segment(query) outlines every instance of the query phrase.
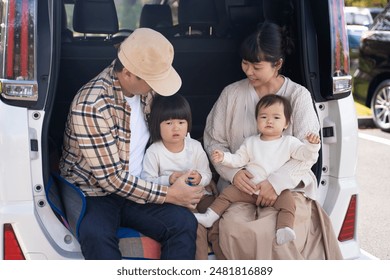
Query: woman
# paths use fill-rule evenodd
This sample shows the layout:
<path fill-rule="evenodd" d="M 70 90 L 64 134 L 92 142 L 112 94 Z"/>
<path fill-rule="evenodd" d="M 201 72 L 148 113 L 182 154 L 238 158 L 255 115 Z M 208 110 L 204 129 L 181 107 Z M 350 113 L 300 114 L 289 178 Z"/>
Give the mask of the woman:
<path fill-rule="evenodd" d="M 219 249 L 215 242 L 215 235 L 209 234 L 218 258 L 237 259 L 342 259 L 341 253 L 329 219 L 321 207 L 315 200 L 315 192 L 317 188 L 317 181 L 310 168 L 296 160 L 290 160 L 278 170 L 270 174 L 266 180 L 256 185 L 251 180 L 254 176 L 248 170 L 231 168 L 219 165 L 214 166 L 220 177 L 218 187 L 220 191 L 231 183 L 242 192 L 252 194 L 257 188 L 261 190 L 256 204 L 262 207 L 260 212 L 256 205 L 245 203 L 235 203 L 224 213 L 219 222 Z M 279 73 L 284 61 L 284 55 L 291 50 L 291 44 L 281 28 L 274 23 L 266 22 L 253 34 L 248 37 L 241 46 L 242 68 L 247 78 L 229 85 L 225 88 L 208 116 L 204 136 L 205 151 L 210 155 L 215 149 L 235 153 L 246 137 L 256 134 L 257 130 L 255 115 L 255 106 L 262 97 L 269 94 L 281 95 L 290 101 L 293 112 L 291 125 L 284 131 L 284 135 L 292 135 L 301 140 L 309 133 L 319 133 L 320 127 L 310 94 L 307 89 Z M 275 238 L 275 228 L 278 211 L 272 207 L 277 197 L 284 189 L 290 189 L 293 193 L 296 205 L 296 218 L 294 226 L 297 236 L 296 240 L 283 245 L 277 245 Z"/>

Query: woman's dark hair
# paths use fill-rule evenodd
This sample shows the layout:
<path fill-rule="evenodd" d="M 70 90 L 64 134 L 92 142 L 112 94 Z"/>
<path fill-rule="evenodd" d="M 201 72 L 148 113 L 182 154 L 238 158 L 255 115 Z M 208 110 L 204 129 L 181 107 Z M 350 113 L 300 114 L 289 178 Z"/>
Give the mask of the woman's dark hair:
<path fill-rule="evenodd" d="M 291 120 L 292 112 L 292 108 L 290 102 L 285 98 L 281 96 L 273 94 L 269 94 L 262 97 L 259 101 L 256 106 L 255 117 L 257 118 L 259 112 L 261 108 L 266 108 L 274 104 L 278 103 L 283 105 L 284 109 L 284 115 L 288 124 L 290 124 Z"/>
<path fill-rule="evenodd" d="M 190 132 L 192 127 L 192 117 L 191 110 L 190 106 L 188 102 L 181 94 L 175 94 L 171 96 L 166 96 L 156 95 L 153 101 L 149 121 L 149 126 L 151 138 L 152 143 L 162 140 L 160 130 L 160 124 L 164 121 L 172 119 L 183 119 L 187 121 L 188 125 L 188 132 Z"/>
<path fill-rule="evenodd" d="M 242 59 L 250 62 L 255 63 L 263 61 L 270 62 L 275 64 L 281 60 L 279 59 L 285 59 L 285 55 L 292 52 L 293 45 L 292 40 L 288 37 L 286 29 L 281 27 L 274 23 L 266 21 L 258 26 L 257 31 L 253 33 L 246 38 L 241 45 L 240 51 L 240 55 Z"/>

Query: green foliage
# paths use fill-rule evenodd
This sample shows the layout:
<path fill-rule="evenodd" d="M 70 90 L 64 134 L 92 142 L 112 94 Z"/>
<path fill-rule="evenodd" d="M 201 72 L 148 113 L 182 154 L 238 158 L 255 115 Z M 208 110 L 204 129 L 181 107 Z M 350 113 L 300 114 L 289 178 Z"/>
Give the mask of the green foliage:
<path fill-rule="evenodd" d="M 144 2 L 149 2 L 151 1 L 136 0 L 132 0 L 132 5 L 128 4 L 129 0 L 117 0 L 116 2 L 117 12 L 118 10 L 119 29 L 129 29 L 133 30 L 138 27 L 140 13 L 143 5 L 144 5 Z"/>
<path fill-rule="evenodd" d="M 364 7 L 385 7 L 389 1 L 387 0 L 344 0 L 345 4 L 345 6 L 349 6 Z"/>

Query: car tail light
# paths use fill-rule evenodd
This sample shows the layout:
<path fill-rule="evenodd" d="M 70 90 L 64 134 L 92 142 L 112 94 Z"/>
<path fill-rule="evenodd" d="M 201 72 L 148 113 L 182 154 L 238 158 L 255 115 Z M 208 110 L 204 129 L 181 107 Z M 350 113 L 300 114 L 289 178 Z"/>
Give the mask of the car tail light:
<path fill-rule="evenodd" d="M 15 234 L 11 224 L 4 224 L 4 254 L 4 260 L 25 260 L 25 258 Z"/>
<path fill-rule="evenodd" d="M 345 76 L 333 77 L 333 94 L 341 94 L 351 92 L 352 88 L 352 76 L 350 75 L 343 75 Z"/>
<path fill-rule="evenodd" d="M 350 65 L 349 49 L 347 33 L 345 22 L 345 16 L 343 8 L 343 1 L 333 0 L 328 0 L 331 8 L 330 21 L 333 27 L 331 33 L 331 70 L 333 81 L 333 98 L 338 98 L 350 94 L 352 90 L 352 77 L 349 73 L 350 69 L 349 63 Z"/>
<path fill-rule="evenodd" d="M 36 29 L 36 20 L 37 0 L 11 0 L 0 2 L 0 16 L 1 24 L 0 47 L 0 91 L 3 98 L 17 100 L 36 101 L 38 97 L 38 92 L 37 88 L 35 63 Z"/>
<path fill-rule="evenodd" d="M 355 230 L 356 210 L 356 206 L 357 196 L 353 195 L 350 200 L 350 201 L 340 232 L 338 238 L 339 241 L 345 241 L 353 239 L 355 234 Z"/>

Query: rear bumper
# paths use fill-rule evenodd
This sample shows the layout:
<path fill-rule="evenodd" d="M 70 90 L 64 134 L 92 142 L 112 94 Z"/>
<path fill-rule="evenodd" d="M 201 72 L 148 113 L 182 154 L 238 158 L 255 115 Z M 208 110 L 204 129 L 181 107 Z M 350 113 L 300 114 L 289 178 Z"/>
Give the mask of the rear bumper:
<path fill-rule="evenodd" d="M 360 249 L 360 255 L 357 260 L 378 260 L 380 259 L 376 257 L 367 252 L 362 249 Z"/>

